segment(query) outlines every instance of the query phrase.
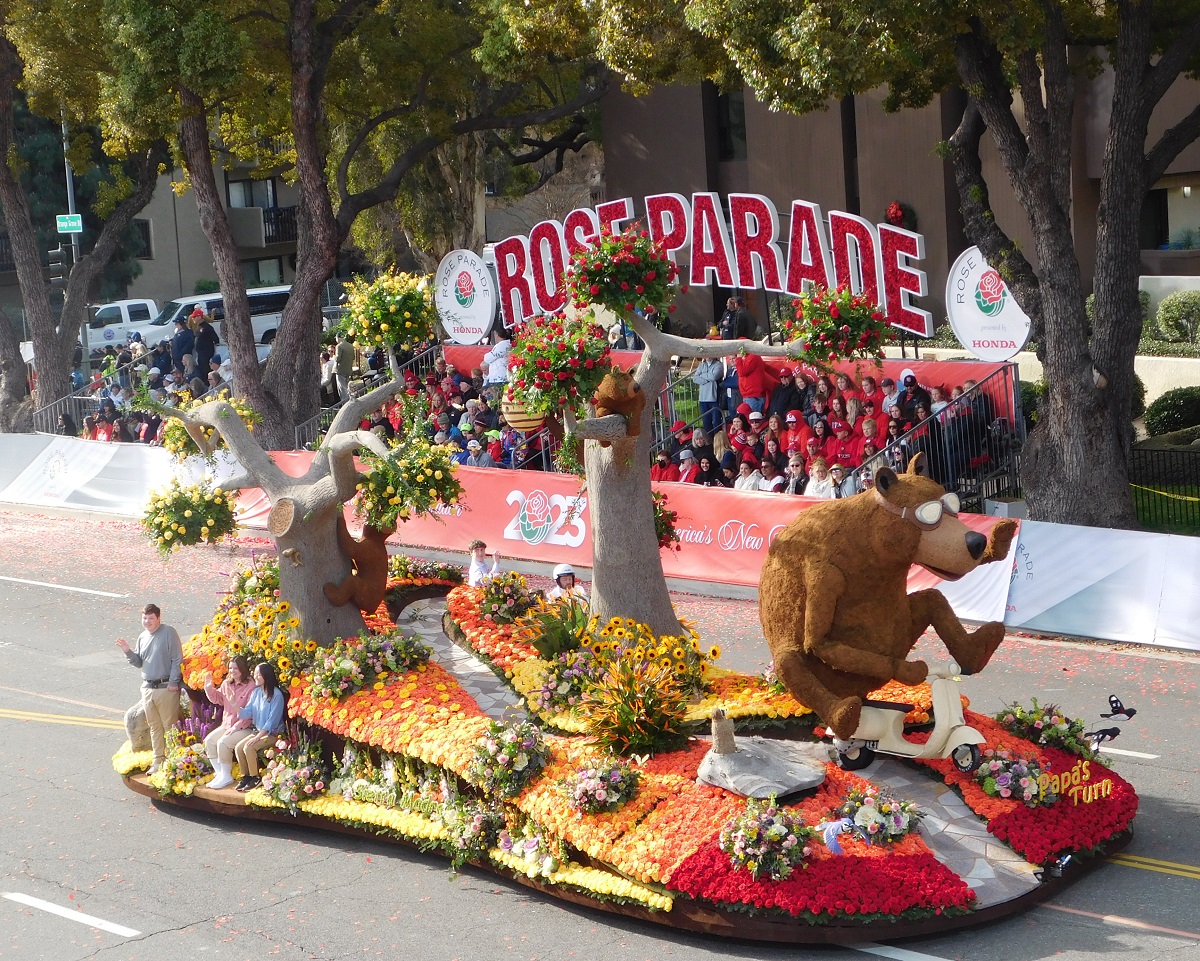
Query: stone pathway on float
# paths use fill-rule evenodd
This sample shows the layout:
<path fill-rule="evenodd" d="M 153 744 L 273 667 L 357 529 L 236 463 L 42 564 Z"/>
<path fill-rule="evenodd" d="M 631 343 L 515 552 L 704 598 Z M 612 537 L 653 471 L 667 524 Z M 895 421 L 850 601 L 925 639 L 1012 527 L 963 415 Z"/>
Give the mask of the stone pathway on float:
<path fill-rule="evenodd" d="M 898 797 L 914 801 L 926 814 L 921 823 L 921 833 L 937 859 L 965 880 L 977 896 L 979 909 L 1012 900 L 1038 887 L 1041 883 L 1036 873 L 1040 869 L 1025 860 L 988 832 L 986 826 L 948 785 L 931 777 L 922 777 L 897 759 L 878 756 L 872 764 L 856 773 Z"/>
<path fill-rule="evenodd" d="M 986 827 L 951 788 L 932 776 L 920 776 L 902 762 L 881 756 L 857 774 L 899 797 L 913 800 L 926 814 L 921 823 L 921 833 L 935 856 L 975 891 L 980 909 L 1020 897 L 1040 885 L 1035 867 L 987 832 Z M 454 644 L 442 631 L 442 618 L 447 606 L 442 598 L 415 601 L 405 609 L 395 623 L 406 632 L 417 634 L 433 651 L 432 658 L 456 677 L 486 715 L 496 720 L 527 717 L 519 698 L 492 670 L 467 651 Z"/>
<path fill-rule="evenodd" d="M 527 715 L 518 696 L 486 665 L 468 651 L 453 643 L 442 630 L 442 620 L 447 607 L 443 598 L 417 600 L 406 607 L 396 621 L 397 627 L 408 633 L 418 635 L 433 651 L 432 659 L 452 674 L 475 700 L 483 712 L 494 720 L 517 718 L 524 721 Z"/>

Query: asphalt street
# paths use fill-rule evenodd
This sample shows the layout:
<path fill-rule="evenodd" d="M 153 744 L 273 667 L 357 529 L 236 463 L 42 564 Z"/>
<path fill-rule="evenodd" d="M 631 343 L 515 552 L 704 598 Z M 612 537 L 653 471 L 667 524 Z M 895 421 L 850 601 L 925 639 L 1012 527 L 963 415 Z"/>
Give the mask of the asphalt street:
<path fill-rule="evenodd" d="M 178 553 L 163 565 L 133 523 L 0 510 L 0 851 L 0 959 L 310 958 L 402 957 L 433 961 L 511 959 L 750 959 L 867 958 L 1032 961 L 1045 958 L 1200 959 L 1200 786 L 1197 779 L 1197 686 L 1200 657 L 1158 650 L 1009 636 L 985 674 L 963 682 L 975 708 L 988 713 L 1035 695 L 1099 727 L 1111 693 L 1138 710 L 1115 742 L 1111 761 L 1142 797 L 1133 841 L 1125 853 L 1143 859 L 1138 867 L 1106 861 L 1042 906 L 999 922 L 941 937 L 847 949 L 754 945 L 693 936 L 564 904 L 474 869 L 452 879 L 445 860 L 381 842 L 189 813 L 128 792 L 110 762 L 124 738 L 121 715 L 138 696 L 138 675 L 113 643 L 117 636 L 136 637 L 141 605 L 154 600 L 184 637 L 206 622 L 230 571 L 245 563 L 256 543 Z M 679 610 L 699 622 L 706 643 L 720 643 L 726 666 L 758 671 L 767 660 L 753 602 L 678 595 Z M 936 641 L 924 640 L 917 653 L 937 658 Z"/>

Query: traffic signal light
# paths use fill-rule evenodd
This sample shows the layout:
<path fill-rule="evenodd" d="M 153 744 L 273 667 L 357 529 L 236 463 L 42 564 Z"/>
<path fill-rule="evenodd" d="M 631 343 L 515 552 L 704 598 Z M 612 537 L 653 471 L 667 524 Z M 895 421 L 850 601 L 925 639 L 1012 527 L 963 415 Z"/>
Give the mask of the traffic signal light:
<path fill-rule="evenodd" d="M 55 290 L 64 290 L 67 284 L 66 275 L 68 271 L 66 260 L 67 253 L 61 245 L 48 251 L 51 287 Z"/>

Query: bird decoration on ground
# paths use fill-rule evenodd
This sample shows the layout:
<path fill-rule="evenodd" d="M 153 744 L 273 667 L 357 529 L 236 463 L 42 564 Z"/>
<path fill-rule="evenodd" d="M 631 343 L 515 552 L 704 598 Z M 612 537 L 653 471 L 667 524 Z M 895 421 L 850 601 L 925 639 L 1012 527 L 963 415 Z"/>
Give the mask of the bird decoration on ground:
<path fill-rule="evenodd" d="M 1100 745 L 1106 741 L 1115 740 L 1121 733 L 1120 727 L 1112 727 L 1085 733 L 1082 735 L 1091 745 L 1094 751 L 1099 749 Z"/>
<path fill-rule="evenodd" d="M 1100 717 L 1107 719 L 1111 719 L 1130 720 L 1138 711 L 1134 708 L 1126 708 L 1120 699 L 1117 695 L 1113 694 L 1109 696 L 1109 702 L 1111 713 L 1101 713 Z"/>

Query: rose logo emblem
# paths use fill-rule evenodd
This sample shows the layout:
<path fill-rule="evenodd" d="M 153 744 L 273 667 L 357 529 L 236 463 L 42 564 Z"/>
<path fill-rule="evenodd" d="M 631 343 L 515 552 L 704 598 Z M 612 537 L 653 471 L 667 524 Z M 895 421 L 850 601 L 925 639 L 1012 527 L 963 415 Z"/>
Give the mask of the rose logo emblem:
<path fill-rule="evenodd" d="M 988 317 L 996 316 L 1003 310 L 1008 294 L 1003 280 L 997 271 L 990 269 L 982 274 L 978 282 L 975 293 L 975 299 L 978 309 Z"/>
<path fill-rule="evenodd" d="M 464 308 L 469 307 L 475 298 L 475 285 L 469 273 L 465 270 L 460 272 L 456 280 L 455 293 L 455 297 L 459 305 Z"/>
<path fill-rule="evenodd" d="M 550 499 L 543 491 L 535 490 L 527 495 L 518 516 L 518 526 L 524 540 L 531 545 L 539 545 L 551 534 L 553 527 Z"/>

